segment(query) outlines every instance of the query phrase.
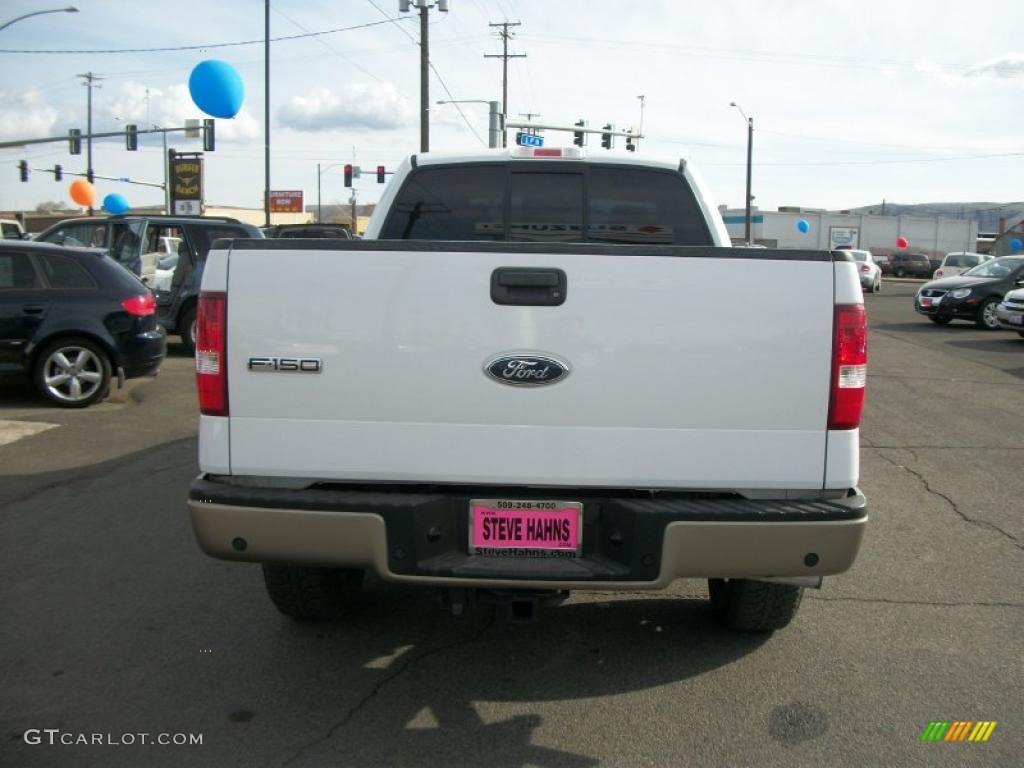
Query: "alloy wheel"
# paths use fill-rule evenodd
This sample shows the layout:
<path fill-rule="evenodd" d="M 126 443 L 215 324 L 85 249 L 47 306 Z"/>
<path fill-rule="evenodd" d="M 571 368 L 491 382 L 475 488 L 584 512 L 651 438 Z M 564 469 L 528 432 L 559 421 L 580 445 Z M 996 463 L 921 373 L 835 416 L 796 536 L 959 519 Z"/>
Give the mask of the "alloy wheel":
<path fill-rule="evenodd" d="M 47 358 L 43 368 L 43 378 L 47 391 L 57 400 L 69 403 L 78 403 L 90 398 L 103 383 L 104 371 L 102 362 L 93 351 L 81 346 L 68 346 L 57 349 Z"/>

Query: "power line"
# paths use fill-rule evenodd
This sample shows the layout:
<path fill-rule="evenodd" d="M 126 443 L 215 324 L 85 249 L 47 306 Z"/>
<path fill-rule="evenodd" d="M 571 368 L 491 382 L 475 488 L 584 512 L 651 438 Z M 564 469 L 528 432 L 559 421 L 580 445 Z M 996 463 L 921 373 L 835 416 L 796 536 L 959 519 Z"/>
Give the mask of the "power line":
<path fill-rule="evenodd" d="M 261 38 L 253 40 L 197 45 L 147 48 L 119 49 L 0 49 L 0 53 L 39 54 L 114 54 L 201 50 L 259 44 L 263 44 L 265 40 Z M 403 20 L 389 17 L 387 20 L 346 27 L 271 38 L 269 42 L 277 42 L 308 38 L 368 28 Z"/>

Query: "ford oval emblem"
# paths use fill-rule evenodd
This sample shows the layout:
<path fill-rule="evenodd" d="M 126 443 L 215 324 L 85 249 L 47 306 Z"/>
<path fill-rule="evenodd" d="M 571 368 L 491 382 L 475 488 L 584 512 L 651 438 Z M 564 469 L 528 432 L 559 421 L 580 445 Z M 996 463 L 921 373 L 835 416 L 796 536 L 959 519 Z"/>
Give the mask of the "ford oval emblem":
<path fill-rule="evenodd" d="M 570 372 L 569 365 L 552 357 L 526 354 L 527 355 L 504 355 L 488 361 L 484 368 L 485 373 L 492 379 L 500 383 L 513 386 L 534 387 L 552 384 L 565 378 Z"/>

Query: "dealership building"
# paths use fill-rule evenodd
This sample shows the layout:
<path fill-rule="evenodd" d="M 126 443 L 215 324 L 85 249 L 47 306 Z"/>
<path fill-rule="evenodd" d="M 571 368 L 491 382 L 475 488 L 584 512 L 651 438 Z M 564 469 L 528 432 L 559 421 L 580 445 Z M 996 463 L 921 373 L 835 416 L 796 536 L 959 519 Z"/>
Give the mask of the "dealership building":
<path fill-rule="evenodd" d="M 907 252 L 925 254 L 931 257 L 940 257 L 950 252 L 977 250 L 978 226 L 975 220 L 835 212 L 795 207 L 784 207 L 776 211 L 751 210 L 751 242 L 774 248 L 834 249 L 843 246 L 866 249 L 878 254 L 889 254 L 899 251 L 897 240 L 902 237 L 908 241 Z M 745 243 L 745 211 L 741 209 L 728 209 L 723 206 L 720 210 L 733 244 Z M 807 221 L 806 233 L 801 230 L 800 221 Z"/>

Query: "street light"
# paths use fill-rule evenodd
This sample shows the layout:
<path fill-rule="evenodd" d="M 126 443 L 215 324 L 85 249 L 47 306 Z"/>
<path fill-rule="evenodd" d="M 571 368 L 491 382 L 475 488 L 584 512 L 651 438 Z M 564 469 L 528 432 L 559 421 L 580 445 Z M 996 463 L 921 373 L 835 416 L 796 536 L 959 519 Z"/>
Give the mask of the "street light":
<path fill-rule="evenodd" d="M 735 102 L 730 102 L 730 106 L 738 109 L 748 126 L 747 158 L 746 185 L 745 226 L 745 241 L 747 245 L 752 244 L 751 235 L 751 226 L 752 222 L 751 213 L 752 194 L 751 193 L 752 171 L 752 152 L 753 130 L 753 119 L 747 116 L 743 109 Z"/>
<path fill-rule="evenodd" d="M 497 148 L 500 142 L 501 132 L 500 102 L 495 101 L 477 100 L 440 100 L 435 103 L 439 105 L 452 104 L 476 103 L 489 105 L 489 137 L 488 144 L 489 148 Z"/>
<path fill-rule="evenodd" d="M 28 13 L 13 19 L 0 26 L 0 31 L 19 21 L 33 16 L 52 13 L 62 12 L 73 13 L 77 13 L 78 9 L 73 6 L 70 6 L 66 8 L 43 10 Z"/>

